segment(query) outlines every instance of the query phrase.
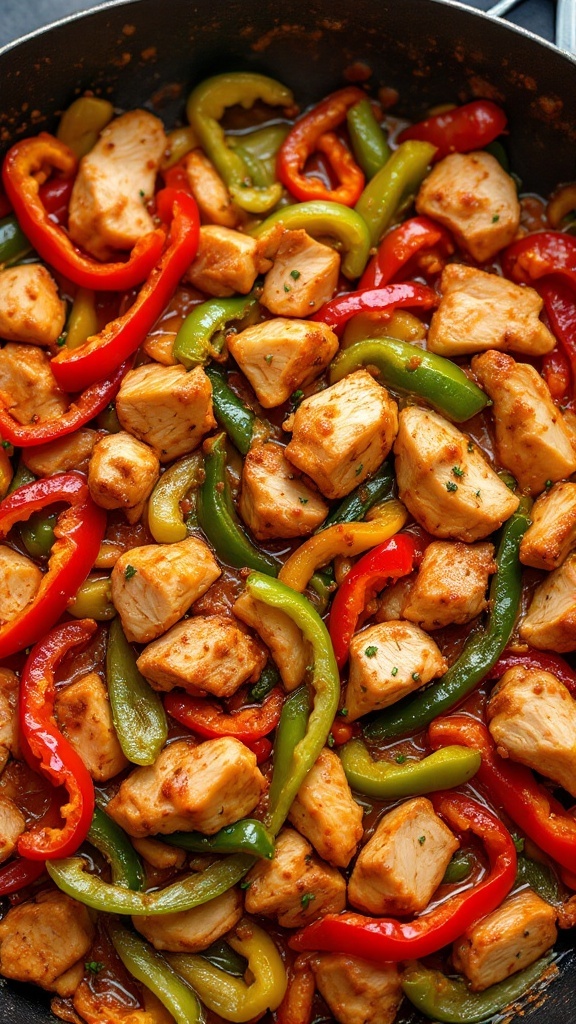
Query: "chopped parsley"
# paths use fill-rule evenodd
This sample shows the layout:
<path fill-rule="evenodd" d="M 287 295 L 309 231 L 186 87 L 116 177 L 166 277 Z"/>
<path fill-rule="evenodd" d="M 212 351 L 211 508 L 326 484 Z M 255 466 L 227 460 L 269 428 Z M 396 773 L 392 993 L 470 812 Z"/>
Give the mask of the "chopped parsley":
<path fill-rule="evenodd" d="M 96 975 L 104 969 L 104 963 L 97 961 L 89 961 L 84 964 L 86 970 L 92 974 Z"/>
<path fill-rule="evenodd" d="M 286 284 L 285 283 L 283 287 L 285 293 L 289 293 L 291 290 L 291 288 Z"/>
<path fill-rule="evenodd" d="M 295 281 L 299 279 L 301 275 L 301 272 L 295 269 L 290 272 L 290 277 Z"/>
<path fill-rule="evenodd" d="M 301 898 L 301 904 L 303 909 L 306 910 L 311 902 L 315 900 L 315 894 L 311 893 L 304 893 Z"/>
<path fill-rule="evenodd" d="M 402 764 L 406 761 L 406 757 L 405 755 L 400 753 L 400 754 L 396 755 L 395 759 L 396 763 L 401 764 Z"/>
<path fill-rule="evenodd" d="M 332 732 L 330 732 L 327 739 L 327 744 L 329 748 L 333 748 L 335 744 L 335 740 L 333 735 Z"/>
<path fill-rule="evenodd" d="M 291 400 L 296 403 L 301 402 L 304 397 L 304 393 L 302 389 L 296 389 L 291 396 Z"/>
<path fill-rule="evenodd" d="M 11 443 L 8 441 L 4 441 L 6 440 L 2 441 L 2 447 L 6 449 L 10 448 L 11 447 Z"/>
<path fill-rule="evenodd" d="M 340 715 L 344 717 L 346 717 L 347 716 L 349 712 L 347 707 L 343 707 L 339 712 Z"/>
<path fill-rule="evenodd" d="M 413 672 L 412 675 L 412 679 L 415 681 L 419 681 L 420 679 L 420 674 L 417 672 Z"/>
<path fill-rule="evenodd" d="M 475 493 L 475 496 L 478 498 L 480 498 L 481 492 L 479 488 Z"/>
<path fill-rule="evenodd" d="M 301 496 L 299 496 L 299 502 L 304 505 L 308 503 L 309 499 Z"/>
<path fill-rule="evenodd" d="M 240 882 L 240 887 L 242 890 L 246 890 L 250 887 L 252 883 L 251 881 L 244 880 Z"/>
<path fill-rule="evenodd" d="M 424 845 L 424 844 L 426 840 L 426 836 L 424 835 L 419 837 L 418 841 L 420 845 Z"/>
<path fill-rule="evenodd" d="M 446 488 L 448 492 L 453 492 L 457 491 L 458 487 L 458 485 L 452 481 L 448 481 L 446 484 Z"/>
<path fill-rule="evenodd" d="M 500 215 L 498 214 L 494 214 L 492 217 L 492 223 L 496 223 L 499 221 L 500 217 Z"/>
<path fill-rule="evenodd" d="M 378 649 L 378 647 L 374 645 L 370 645 L 365 649 L 364 653 L 368 658 L 372 658 L 376 656 Z"/>
<path fill-rule="evenodd" d="M 357 468 L 356 467 L 355 475 L 357 476 L 362 472 L 363 468 L 364 468 L 362 463 L 361 462 Z"/>
<path fill-rule="evenodd" d="M 547 479 L 545 483 L 545 488 L 546 490 L 550 490 L 552 488 L 553 484 L 552 480 L 551 479 Z"/>
<path fill-rule="evenodd" d="M 452 467 L 452 472 L 455 476 L 459 478 L 463 477 L 464 473 L 464 470 L 459 466 L 456 465 Z"/>
<path fill-rule="evenodd" d="M 137 571 L 135 567 L 129 564 L 126 567 L 124 574 L 126 580 L 130 580 L 132 578 L 136 575 Z"/>
<path fill-rule="evenodd" d="M 474 448 L 474 445 L 472 441 L 468 441 L 467 447 L 467 451 L 470 453 L 473 452 Z"/>
<path fill-rule="evenodd" d="M 393 677 L 395 677 L 398 673 L 398 667 L 394 666 L 391 671 L 392 678 Z"/>
<path fill-rule="evenodd" d="M 66 342 L 67 332 L 63 332 L 58 338 L 56 342 L 57 346 L 60 347 L 64 346 Z"/>
<path fill-rule="evenodd" d="M 524 849 L 525 843 L 524 837 L 519 836 L 516 832 L 512 836 L 513 842 L 517 853 L 522 853 Z"/>
<path fill-rule="evenodd" d="M 273 359 L 273 354 L 266 354 L 264 358 L 267 364 L 270 365 Z"/>

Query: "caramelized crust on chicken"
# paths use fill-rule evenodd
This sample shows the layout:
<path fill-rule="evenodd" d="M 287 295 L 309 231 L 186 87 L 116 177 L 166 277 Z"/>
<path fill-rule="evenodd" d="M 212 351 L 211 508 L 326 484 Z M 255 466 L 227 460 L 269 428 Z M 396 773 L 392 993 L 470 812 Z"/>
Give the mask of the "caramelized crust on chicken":
<path fill-rule="evenodd" d="M 94 780 L 102 783 L 112 778 L 128 766 L 128 761 L 123 753 L 114 728 L 107 688 L 105 684 L 97 673 L 92 672 L 58 691 L 55 703 L 55 715 L 63 733 L 81 758 Z"/>
<path fill-rule="evenodd" d="M 195 953 L 205 949 L 228 932 L 237 924 L 243 913 L 243 903 L 241 893 L 236 889 L 231 889 L 207 903 L 185 911 L 159 916 L 133 916 L 132 920 L 135 927 L 157 950 L 164 950 L 172 952 Z"/>
<path fill-rule="evenodd" d="M 520 637 L 528 644 L 539 649 L 556 651 L 562 653 L 576 650 L 576 607 L 574 597 L 576 590 L 576 553 L 567 557 L 560 567 L 549 574 L 535 590 L 527 612 L 520 624 Z"/>
<path fill-rule="evenodd" d="M 521 542 L 520 549 L 520 559 L 523 564 L 539 569 L 548 570 L 558 568 L 576 544 L 576 482 L 560 482 L 538 497 L 531 510 L 531 523 Z"/>
<path fill-rule="evenodd" d="M 44 346 L 53 346 L 61 334 L 65 323 L 66 307 L 59 295 L 57 285 L 46 267 L 38 263 L 33 263 L 13 267 L 0 271 L 0 337 L 7 341 L 29 343 Z"/>
<path fill-rule="evenodd" d="M 378 964 L 337 953 L 323 953 L 312 958 L 311 963 L 318 989 L 328 1005 L 338 1024 L 391 1024 L 394 1020 L 403 997 L 400 974 L 397 965 L 392 963 Z"/>
<path fill-rule="evenodd" d="M 493 543 L 485 542 L 469 545 L 456 541 L 434 541 L 427 547 L 419 570 L 408 591 L 402 607 L 402 617 L 417 623 L 426 631 L 437 629 L 450 624 L 463 624 L 471 621 L 487 607 L 486 593 L 490 575 L 496 571 Z"/>
<path fill-rule="evenodd" d="M 245 457 L 242 476 L 239 511 L 246 524 L 257 539 L 290 538 L 309 535 L 328 516 L 328 507 L 319 495 L 305 482 L 292 464 L 285 458 L 282 446 L 270 443 L 254 445 Z"/>
<path fill-rule="evenodd" d="M 363 809 L 354 800 L 339 757 L 331 750 L 324 748 L 300 788 L 290 810 L 289 820 L 312 844 L 319 856 L 334 866 L 345 868 L 353 857 L 363 834 Z"/>

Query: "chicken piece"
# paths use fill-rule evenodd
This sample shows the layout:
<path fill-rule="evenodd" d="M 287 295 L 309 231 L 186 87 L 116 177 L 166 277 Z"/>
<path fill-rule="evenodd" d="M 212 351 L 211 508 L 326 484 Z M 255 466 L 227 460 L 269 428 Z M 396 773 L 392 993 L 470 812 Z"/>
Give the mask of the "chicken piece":
<path fill-rule="evenodd" d="M 532 768 L 565 788 L 572 796 L 576 797 L 576 702 L 565 685 L 549 672 L 520 666 L 507 670 L 493 691 L 487 706 L 489 729 L 501 755 Z"/>
<path fill-rule="evenodd" d="M 350 665 L 346 699 L 348 711 L 347 721 L 354 721 L 369 712 L 387 707 L 446 671 L 447 664 L 435 642 L 416 625 L 403 621 L 389 621 L 374 625 L 354 635 L 350 645 Z"/>
<path fill-rule="evenodd" d="M 155 450 L 161 462 L 169 462 L 194 450 L 206 434 L 216 426 L 212 406 L 212 390 L 210 381 L 201 366 L 187 372 L 183 366 L 161 366 L 157 364 L 146 364 L 138 367 L 127 374 L 123 381 L 116 400 L 116 411 L 121 424 L 125 430 L 150 446 Z"/>
<path fill-rule="evenodd" d="M 122 620 L 122 624 L 128 640 L 144 644 L 155 639 L 176 623 L 196 600 L 204 594 L 222 573 L 207 545 L 196 537 L 189 537 L 182 541 L 169 544 L 151 544 L 129 549 L 117 559 L 111 575 L 111 590 L 112 600 Z"/>
<path fill-rule="evenodd" d="M 92 672 L 58 691 L 55 703 L 55 715 L 63 733 L 84 763 L 95 782 L 106 782 L 128 766 L 128 761 L 123 753 L 114 728 L 107 688 L 97 672 Z"/>
<path fill-rule="evenodd" d="M 520 561 L 524 564 L 538 569 L 549 570 L 558 568 L 576 545 L 576 483 L 568 482 L 560 482 L 538 497 L 531 511 L 532 522 L 521 541 L 520 550 Z"/>
<path fill-rule="evenodd" d="M 530 364 L 519 363 L 504 353 L 490 351 L 472 359 L 472 369 L 493 401 L 494 426 L 498 461 L 513 473 L 521 488 L 533 494 L 541 493 L 549 481 L 556 482 L 576 471 L 576 438 L 569 429 L 560 410 L 554 405 L 548 387 L 536 369 Z"/>
<path fill-rule="evenodd" d="M 395 467 L 400 498 L 420 525 L 436 537 L 457 539 L 469 543 L 486 537 L 503 524 L 516 510 L 519 500 L 493 470 L 468 438 L 438 413 L 410 405 L 401 411 L 398 435 L 394 449 L 396 457 Z"/>
<path fill-rule="evenodd" d="M 406 801 L 384 815 L 371 838 L 362 849 L 356 861 L 348 886 L 349 903 L 361 910 L 376 915 L 412 915 L 424 910 L 442 880 L 446 869 L 459 844 L 457 838 L 436 814 L 430 801 L 424 797 L 418 797 Z"/>
<path fill-rule="evenodd" d="M 7 668 L 0 668 L 0 772 L 2 772 L 11 753 L 14 757 L 19 757 L 18 714 L 18 703 L 19 683 L 18 678 L 14 672 Z"/>
<path fill-rule="evenodd" d="M 514 239 L 520 223 L 520 210 L 515 183 L 492 155 L 482 150 L 463 154 L 453 153 L 438 162 L 424 180 L 416 198 L 416 208 L 418 213 L 427 215 L 450 229 L 459 245 L 478 262 L 488 261 Z"/>
<path fill-rule="evenodd" d="M 223 698 L 231 697 L 243 683 L 254 683 L 259 678 L 267 659 L 263 649 L 228 616 L 213 615 L 205 616 L 197 615 L 174 626 L 163 636 L 145 648 L 136 662 L 140 671 L 156 691 L 167 692 L 178 686 L 193 695 L 211 694 Z"/>
<path fill-rule="evenodd" d="M 0 974 L 14 980 L 32 983 L 51 991 L 60 991 L 59 979 L 84 958 L 91 946 L 94 938 L 94 929 L 88 908 L 56 889 L 39 893 L 34 900 L 23 903 L 10 909 L 0 923 Z"/>
<path fill-rule="evenodd" d="M 493 349 L 517 352 L 533 356 L 542 355 L 552 350 L 556 343 L 554 336 L 539 318 L 544 302 L 533 288 L 517 285 L 497 275 L 461 264 L 447 264 L 443 272 L 440 285 L 442 297 L 439 307 L 433 316 L 428 334 L 427 349 L 449 358 Z"/>
<path fill-rule="evenodd" d="M 287 401 L 293 391 L 314 381 L 326 367 L 338 350 L 338 339 L 334 332 L 324 324 L 302 320 L 279 317 L 252 326 L 228 338 L 228 349 L 251 384 L 261 405 L 266 409 L 275 407 Z"/>
<path fill-rule="evenodd" d="M 179 830 L 189 831 L 198 830 L 208 835 L 246 816 L 255 808 L 266 786 L 265 780 L 257 766 L 256 757 L 250 749 L 233 737 L 221 737 L 195 745 L 187 740 L 178 740 L 165 747 L 153 765 L 135 769 L 122 783 L 117 793 L 107 806 L 107 811 L 128 834 L 137 838 L 158 834 L 169 834 Z"/>
<path fill-rule="evenodd" d="M 363 810 L 354 800 L 339 757 L 331 749 L 324 748 L 300 788 L 290 810 L 289 820 L 312 844 L 321 858 L 338 867 L 347 867 L 354 854 L 363 835 Z"/>
<path fill-rule="evenodd" d="M 6 796 L 0 795 L 0 865 L 9 859 L 16 850 L 18 838 L 25 831 L 26 823 L 24 816 L 14 801 Z"/>
<path fill-rule="evenodd" d="M 237 228 L 243 218 L 241 212 L 233 201 L 223 180 L 214 166 L 202 150 L 198 148 L 193 150 L 186 155 L 182 163 L 191 191 L 195 198 L 201 214 L 204 221 L 227 228 Z"/>
<path fill-rule="evenodd" d="M 309 642 L 305 640 L 301 631 L 290 616 L 281 610 L 274 608 L 254 599 L 246 591 L 236 601 L 233 607 L 234 615 L 255 630 L 269 649 L 286 689 L 290 692 L 302 683 L 307 669 L 311 662 L 311 648 Z"/>
<path fill-rule="evenodd" d="M 82 980 L 73 993 L 73 1006 L 77 1016 L 71 1019 L 77 1024 L 114 1024 L 173 1024 L 174 1019 L 149 989 L 142 985 L 142 993 L 145 1009 L 136 1009 L 119 1001 L 124 998 L 121 988 L 116 994 L 113 987 L 101 985 L 101 991 L 95 991 L 91 981 Z"/>
<path fill-rule="evenodd" d="M 325 519 L 329 510 L 327 504 L 302 480 L 292 464 L 286 459 L 282 445 L 270 442 L 253 446 L 244 459 L 239 506 L 240 513 L 246 524 L 258 540 L 301 537 L 311 534 Z"/>
<path fill-rule="evenodd" d="M 67 398 L 57 385 L 51 369 L 49 356 L 40 348 L 27 344 L 8 343 L 0 351 L 0 400 L 19 424 L 26 424 L 60 418 L 69 406 Z"/>
<path fill-rule="evenodd" d="M 91 495 L 95 503 L 105 509 L 123 509 L 129 522 L 137 522 L 141 515 L 146 501 L 158 480 L 160 471 L 159 460 L 155 452 L 146 444 L 124 431 L 104 436 L 94 447 L 90 461 L 88 473 L 88 484 Z"/>
<path fill-rule="evenodd" d="M 269 861 L 260 860 L 246 876 L 246 881 L 250 883 L 245 893 L 245 908 L 248 913 L 274 917 L 282 927 L 291 928 L 301 927 L 328 913 L 338 913 L 344 909 L 346 901 L 346 883 L 339 871 L 321 861 L 312 851 L 311 845 L 297 832 L 289 828 L 284 828 L 277 837 L 273 860 Z"/>
<path fill-rule="evenodd" d="M 253 287 L 258 274 L 269 267 L 269 261 L 262 261 L 256 239 L 227 227 L 215 225 L 205 225 L 200 228 L 200 239 L 197 254 L 185 276 L 192 285 L 208 295 L 218 297 L 225 297 L 237 294 L 248 294 Z"/>
<path fill-rule="evenodd" d="M 323 953 L 311 958 L 311 964 L 318 988 L 338 1024 L 393 1024 L 403 996 L 399 971 L 397 965 L 392 963 L 377 964 L 338 953 Z"/>
<path fill-rule="evenodd" d="M 366 370 L 359 370 L 326 389 L 311 396 L 302 402 L 293 416 L 285 422 L 284 429 L 292 430 L 292 438 L 285 450 L 286 456 L 298 469 L 310 476 L 327 498 L 342 498 L 360 484 L 379 467 L 390 451 L 398 430 L 398 412 L 396 404 L 387 391 L 376 382 Z"/>
<path fill-rule="evenodd" d="M 150 838 L 131 838 L 132 845 L 139 855 L 152 867 L 162 871 L 178 869 L 182 869 L 185 865 L 187 856 L 186 851 L 177 847 L 168 845 L 166 842 Z"/>
<path fill-rule="evenodd" d="M 237 924 L 243 914 L 243 902 L 241 893 L 235 889 L 231 889 L 207 903 L 182 912 L 178 912 L 160 916 L 133 916 L 132 920 L 135 927 L 157 950 L 186 953 L 195 953 L 203 950 L 223 936 Z"/>
<path fill-rule="evenodd" d="M 437 629 L 450 624 L 463 624 L 471 621 L 487 607 L 486 592 L 490 575 L 494 573 L 497 567 L 494 561 L 494 545 L 486 541 L 472 545 L 448 541 L 434 541 L 427 547 L 418 573 L 402 610 L 402 617 L 417 623 L 426 631 Z"/>
<path fill-rule="evenodd" d="M 22 449 L 22 460 L 27 467 L 35 476 L 48 477 L 57 473 L 75 470 L 82 472 L 87 472 L 88 462 L 95 444 L 101 435 L 95 430 L 88 428 L 82 428 L 54 441 Z"/>
<path fill-rule="evenodd" d="M 154 223 L 146 207 L 154 193 L 156 177 L 167 142 L 162 122 L 149 112 L 139 109 L 130 111 L 111 121 L 103 130 L 96 144 L 82 160 L 72 191 L 69 210 L 69 232 L 73 241 L 97 258 L 105 261 L 114 258 L 114 250 L 129 250 L 142 237 L 154 229 Z"/>
<path fill-rule="evenodd" d="M 570 554 L 559 568 L 551 572 L 535 590 L 527 612 L 520 624 L 520 638 L 534 648 L 544 650 L 551 650 L 562 653 L 576 650 L 576 607 L 574 597 L 576 590 L 576 553 Z"/>
<path fill-rule="evenodd" d="M 0 337 L 7 341 L 29 343 L 44 346 L 54 345 L 65 327 L 66 305 L 59 295 L 57 285 L 46 267 L 39 263 L 11 267 L 0 272 Z"/>
<path fill-rule="evenodd" d="M 4 544 L 0 544 L 0 623 L 3 624 L 16 618 L 19 614 L 35 597 L 41 584 L 43 574 L 34 562 L 29 558 L 10 548 Z"/>
<path fill-rule="evenodd" d="M 531 965 L 555 943 L 557 937 L 555 909 L 534 892 L 528 889 L 509 897 L 497 908 L 469 929 L 453 944 L 453 961 L 457 970 L 465 974 L 473 992 L 482 991 Z"/>
<path fill-rule="evenodd" d="M 266 275 L 260 302 L 275 315 L 286 317 L 307 317 L 314 313 L 326 302 L 332 298 L 337 286 L 340 267 L 340 256 L 334 249 L 313 239 L 303 230 L 284 230 L 274 257 L 273 265 Z"/>
<path fill-rule="evenodd" d="M 417 578 L 417 573 L 413 573 L 409 575 L 401 578 L 394 583 L 388 585 L 377 598 L 377 607 L 375 618 L 376 622 L 386 622 L 403 618 L 403 609 L 408 600 Z"/>

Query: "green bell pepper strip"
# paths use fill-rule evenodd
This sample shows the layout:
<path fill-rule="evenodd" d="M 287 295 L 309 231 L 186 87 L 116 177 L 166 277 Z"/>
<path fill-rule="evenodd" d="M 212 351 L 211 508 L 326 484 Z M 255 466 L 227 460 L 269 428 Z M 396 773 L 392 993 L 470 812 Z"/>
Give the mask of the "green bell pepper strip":
<path fill-rule="evenodd" d="M 270 186 L 256 187 L 240 154 L 229 147 L 223 130 L 219 122 L 228 107 L 240 105 L 245 109 L 250 109 L 258 99 L 271 106 L 291 107 L 293 103 L 293 95 L 289 89 L 273 79 L 263 75 L 249 72 L 233 72 L 214 76 L 203 81 L 193 90 L 188 99 L 186 109 L 188 119 L 204 150 L 224 180 L 234 200 L 239 207 L 251 213 L 260 213 L 268 211 L 276 205 L 282 194 L 282 185 L 276 181 Z"/>
<path fill-rule="evenodd" d="M 232 442 L 242 455 L 246 455 L 250 449 L 253 437 L 256 420 L 256 416 L 231 389 L 227 381 L 225 372 L 217 368 L 208 366 L 205 371 L 211 382 L 214 414 L 219 424 L 226 432 Z"/>
<path fill-rule="evenodd" d="M 420 760 L 396 764 L 384 761 L 374 761 L 362 740 L 356 737 L 343 745 L 338 751 L 346 777 L 351 788 L 363 794 L 377 799 L 390 800 L 429 793 L 452 788 L 467 783 L 475 774 L 481 765 L 481 755 L 475 750 L 455 745 L 443 748 Z M 446 754 L 444 758 L 436 758 L 438 753 Z"/>
<path fill-rule="evenodd" d="M 110 865 L 114 884 L 132 890 L 141 891 L 145 885 L 145 874 L 140 860 L 135 850 L 124 831 L 100 808 L 96 806 L 87 839 L 106 859 Z"/>
<path fill-rule="evenodd" d="M 22 231 L 16 218 L 12 215 L 0 220 L 0 268 L 4 268 L 13 264 L 27 255 L 32 251 L 32 246 Z"/>
<path fill-rule="evenodd" d="M 67 606 L 67 613 L 77 618 L 91 618 L 97 621 L 108 621 L 116 616 L 116 609 L 111 600 L 111 585 L 109 576 L 104 578 L 92 579 L 88 578 L 80 587 L 73 602 Z"/>
<path fill-rule="evenodd" d="M 160 697 L 150 686 L 137 669 L 134 653 L 124 634 L 120 619 L 116 618 L 110 624 L 106 660 L 106 674 L 114 726 L 122 749 L 129 761 L 139 765 L 152 765 L 166 741 L 168 729 L 166 717 Z"/>
<path fill-rule="evenodd" d="M 362 216 L 354 210 L 341 204 L 319 200 L 313 200 L 284 207 L 272 214 L 250 233 L 259 238 L 267 233 L 279 223 L 286 229 L 305 229 L 311 237 L 334 237 L 341 245 L 344 253 L 341 270 L 348 279 L 353 280 L 361 276 L 368 260 L 371 246 L 370 232 Z"/>
<path fill-rule="evenodd" d="M 276 730 L 273 754 L 273 773 L 269 793 L 269 807 L 273 808 L 278 804 L 281 793 L 291 768 L 293 753 L 297 746 L 305 738 L 310 709 L 310 696 L 307 688 L 304 684 L 288 696 L 284 703 L 279 723 Z"/>
<path fill-rule="evenodd" d="M 222 940 L 218 940 L 210 945 L 208 948 L 199 952 L 200 956 L 216 967 L 235 977 L 244 978 L 248 964 L 246 958 L 242 956 L 232 949 L 226 941 Z"/>
<path fill-rule="evenodd" d="M 278 151 L 291 127 L 285 123 L 276 123 L 236 136 L 228 134 L 227 139 L 228 145 L 238 152 L 244 161 L 256 186 L 261 187 L 272 186 L 276 181 L 276 160 Z"/>
<path fill-rule="evenodd" d="M 548 954 L 524 970 L 478 993 L 471 992 L 464 981 L 451 979 L 438 971 L 427 968 L 416 961 L 407 968 L 402 981 L 402 990 L 410 1002 L 422 1013 L 433 1020 L 450 1024 L 471 1024 L 488 1020 L 514 1002 L 540 979 L 553 960 L 553 955 Z"/>
<path fill-rule="evenodd" d="M 437 147 L 426 142 L 408 141 L 401 144 L 386 163 L 376 174 L 364 189 L 355 207 L 355 211 L 364 219 L 369 231 L 371 247 L 377 245 L 380 239 L 407 198 L 415 193 L 426 174 Z"/>
<path fill-rule="evenodd" d="M 200 485 L 204 478 L 204 466 L 201 452 L 195 452 L 172 464 L 161 476 L 150 497 L 148 505 L 148 526 L 156 543 L 174 543 L 184 540 L 188 534 L 180 504 L 191 489 Z"/>
<path fill-rule="evenodd" d="M 177 1024 L 202 1024 L 204 1017 L 203 1009 L 196 994 L 168 963 L 162 955 L 154 950 L 144 939 L 123 927 L 117 921 L 109 920 L 107 927 L 112 943 L 117 953 L 128 972 L 156 996 L 172 1016 Z"/>
<path fill-rule="evenodd" d="M 520 543 L 529 523 L 530 500 L 523 496 L 516 511 L 504 525 L 496 558 L 498 569 L 491 582 L 489 606 L 491 610 L 485 630 L 477 633 L 466 643 L 460 656 L 442 677 L 416 696 L 403 700 L 379 715 L 364 727 L 364 734 L 371 739 L 391 738 L 421 730 L 438 716 L 445 713 L 471 693 L 496 662 L 506 647 L 513 630 L 521 598 L 521 566 L 519 560 Z"/>
<path fill-rule="evenodd" d="M 229 565 L 239 568 L 248 567 L 270 575 L 276 575 L 280 567 L 279 563 L 256 547 L 245 533 L 235 512 L 226 472 L 226 435 L 222 433 L 206 443 L 205 466 L 205 479 L 198 492 L 197 508 L 200 527 L 213 546 L 220 559 Z"/>
<path fill-rule="evenodd" d="M 229 298 L 218 298 L 210 299 L 194 308 L 184 320 L 175 338 L 172 351 L 173 357 L 188 369 L 200 365 L 204 366 L 212 359 L 221 360 L 225 342 L 225 330 L 231 323 L 242 320 L 258 306 L 257 299 L 252 295 Z"/>
<path fill-rule="evenodd" d="M 274 852 L 274 838 L 262 823 L 255 819 L 243 819 L 221 829 L 213 835 L 208 836 L 196 831 L 170 834 L 164 837 L 164 841 L 187 851 L 201 853 L 246 853 L 251 854 L 260 859 L 272 859 Z"/>
<path fill-rule="evenodd" d="M 348 109 L 347 116 L 347 125 L 353 152 L 356 159 L 368 180 L 372 179 L 392 155 L 384 132 L 374 115 L 370 101 L 366 98 Z"/>
<path fill-rule="evenodd" d="M 279 684 L 280 680 L 280 676 L 276 667 L 273 663 L 269 662 L 264 668 L 258 680 L 251 688 L 249 698 L 249 702 L 262 702 L 275 686 Z"/>
<path fill-rule="evenodd" d="M 455 884 L 460 882 L 467 878 L 471 871 L 474 864 L 474 859 L 473 855 L 462 851 L 457 851 L 452 858 L 446 869 L 442 880 L 442 884 Z"/>
<path fill-rule="evenodd" d="M 390 464 L 384 462 L 372 478 L 359 485 L 337 506 L 315 532 L 319 533 L 326 528 L 338 524 L 362 520 L 370 509 L 378 502 L 385 499 L 391 495 L 394 478 L 393 470 Z"/>
<path fill-rule="evenodd" d="M 395 390 L 420 397 L 439 412 L 455 422 L 460 423 L 469 419 L 491 404 L 489 397 L 472 381 L 468 378 L 462 369 L 449 359 L 423 350 L 401 340 L 389 337 L 380 337 L 356 342 L 338 354 L 329 368 L 330 384 L 335 383 L 361 367 L 372 366 L 378 370 L 377 379 L 383 384 Z"/>
<path fill-rule="evenodd" d="M 257 573 L 251 573 L 247 580 L 245 588 L 251 597 L 269 606 L 283 611 L 295 622 L 312 648 L 313 663 L 312 684 L 314 695 L 312 710 L 308 719 L 305 735 L 297 741 L 286 766 L 283 757 L 277 761 L 278 767 L 274 772 L 269 799 L 269 807 L 266 823 L 273 836 L 277 834 L 287 816 L 293 801 L 305 777 L 314 764 L 327 740 L 338 706 L 340 691 L 340 678 L 328 632 L 324 624 L 308 600 L 288 586 Z M 275 778 L 281 774 L 282 781 L 275 785 Z"/>
<path fill-rule="evenodd" d="M 54 528 L 58 518 L 58 514 L 54 513 L 47 515 L 43 513 L 34 513 L 27 521 L 20 524 L 18 528 L 23 543 L 29 555 L 34 559 L 48 558 L 55 540 Z"/>
<path fill-rule="evenodd" d="M 527 884 L 543 899 L 552 905 L 557 907 L 561 904 L 562 900 L 558 883 L 551 869 L 546 865 L 522 855 L 517 859 L 517 874 L 516 881 L 517 885 Z"/>
<path fill-rule="evenodd" d="M 17 468 L 16 472 L 13 477 L 7 492 L 7 496 L 26 484 L 33 482 L 36 478 L 34 474 L 28 468 L 23 461 L 20 461 Z"/>

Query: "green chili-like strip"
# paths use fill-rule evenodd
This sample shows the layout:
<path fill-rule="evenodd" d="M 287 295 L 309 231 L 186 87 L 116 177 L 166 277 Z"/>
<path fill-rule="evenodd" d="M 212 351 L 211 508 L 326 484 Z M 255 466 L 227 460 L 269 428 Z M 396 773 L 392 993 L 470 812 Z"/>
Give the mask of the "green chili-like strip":
<path fill-rule="evenodd" d="M 411 140 L 401 144 L 365 188 L 356 205 L 355 210 L 363 219 L 368 227 L 371 246 L 377 245 L 380 239 L 406 200 L 416 192 L 426 173 L 437 148 L 426 142 Z"/>
<path fill-rule="evenodd" d="M 208 366 L 205 371 L 211 382 L 214 413 L 217 421 L 240 453 L 245 456 L 250 449 L 253 437 L 256 420 L 255 414 L 249 409 L 245 405 L 229 386 L 225 372 L 220 369 Z"/>
<path fill-rule="evenodd" d="M 166 741 L 168 730 L 166 717 L 160 697 L 150 686 L 138 670 L 134 653 L 124 634 L 120 619 L 116 618 L 110 624 L 106 660 L 106 675 L 114 725 L 122 750 L 130 762 L 140 765 L 152 765 Z"/>
<path fill-rule="evenodd" d="M 11 215 L 0 221 L 0 268 L 10 266 L 26 256 L 32 251 L 32 246 L 22 231 L 15 217 Z"/>
<path fill-rule="evenodd" d="M 225 344 L 225 330 L 230 324 L 243 319 L 257 307 L 257 299 L 252 295 L 227 298 L 210 299 L 194 308 L 186 317 L 176 335 L 172 351 L 173 357 L 188 369 L 199 365 L 204 366 L 212 359 L 221 360 Z"/>
<path fill-rule="evenodd" d="M 180 504 L 191 489 L 200 485 L 204 478 L 204 467 L 202 454 L 197 451 L 172 464 L 161 476 L 150 497 L 148 505 L 148 523 L 151 534 L 157 543 L 172 543 L 184 540 L 188 534 Z"/>
<path fill-rule="evenodd" d="M 206 853 L 244 853 L 251 854 L 260 859 L 272 859 L 274 852 L 274 838 L 262 823 L 255 819 L 243 819 L 223 828 L 212 836 L 208 836 L 198 831 L 174 833 L 164 837 L 165 842 L 191 852 Z"/>
<path fill-rule="evenodd" d="M 358 486 L 337 506 L 315 532 L 318 533 L 331 526 L 343 523 L 361 521 L 369 510 L 378 502 L 391 496 L 394 480 L 394 475 L 392 467 L 389 463 L 384 463 L 377 471 L 374 476 Z"/>
<path fill-rule="evenodd" d="M 362 740 L 357 738 L 351 740 L 338 750 L 347 780 L 353 789 L 367 796 L 385 800 L 419 795 L 456 787 L 470 780 L 480 768 L 481 755 L 476 751 L 466 747 L 454 745 L 446 747 L 429 755 L 421 760 L 395 764 L 385 761 L 374 761 Z"/>
<path fill-rule="evenodd" d="M 95 806 L 93 818 L 88 834 L 88 841 L 101 852 L 110 865 L 114 884 L 133 890 L 141 891 L 145 884 L 145 874 L 140 860 L 135 850 L 124 832 L 101 808 Z"/>
<path fill-rule="evenodd" d="M 375 117 L 370 100 L 366 98 L 348 109 L 347 115 L 347 125 L 353 152 L 359 165 L 364 172 L 368 180 L 371 180 L 392 155 L 385 133 Z"/>

